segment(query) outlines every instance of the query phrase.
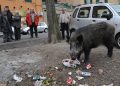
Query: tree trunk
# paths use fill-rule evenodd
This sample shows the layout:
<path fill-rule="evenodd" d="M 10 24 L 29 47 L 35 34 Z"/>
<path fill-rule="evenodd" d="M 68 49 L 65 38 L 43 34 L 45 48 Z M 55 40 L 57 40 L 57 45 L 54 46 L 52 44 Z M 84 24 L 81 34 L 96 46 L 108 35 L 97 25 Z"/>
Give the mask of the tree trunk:
<path fill-rule="evenodd" d="M 120 0 L 118 0 L 118 4 L 120 4 Z"/>
<path fill-rule="evenodd" d="M 47 13 L 48 27 L 48 42 L 51 43 L 55 43 L 60 41 L 61 40 L 61 36 L 59 26 L 58 20 L 55 8 L 54 1 L 55 0 L 46 0 L 46 5 Z"/>

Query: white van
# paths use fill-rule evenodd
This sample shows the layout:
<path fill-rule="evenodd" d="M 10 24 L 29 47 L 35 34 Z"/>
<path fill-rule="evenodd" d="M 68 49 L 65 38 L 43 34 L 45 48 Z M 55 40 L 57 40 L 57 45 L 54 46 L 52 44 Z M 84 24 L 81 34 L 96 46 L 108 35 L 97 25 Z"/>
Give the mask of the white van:
<path fill-rule="evenodd" d="M 91 24 L 99 22 L 104 21 L 108 23 L 113 25 L 115 28 L 115 39 L 117 43 L 117 47 L 120 48 L 120 5 L 111 4 L 105 3 L 100 3 L 98 4 L 88 4 L 79 6 L 75 8 L 72 14 L 70 22 L 70 33 L 71 33 L 77 29 L 85 26 Z"/>

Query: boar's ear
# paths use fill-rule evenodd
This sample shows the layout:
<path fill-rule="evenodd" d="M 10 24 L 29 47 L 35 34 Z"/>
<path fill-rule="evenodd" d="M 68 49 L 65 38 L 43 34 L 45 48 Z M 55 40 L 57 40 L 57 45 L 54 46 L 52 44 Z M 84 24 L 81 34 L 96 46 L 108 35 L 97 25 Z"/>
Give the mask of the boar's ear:
<path fill-rule="evenodd" d="M 83 39 L 82 35 L 80 35 L 77 37 L 77 41 L 80 43 L 84 42 L 83 41 Z"/>

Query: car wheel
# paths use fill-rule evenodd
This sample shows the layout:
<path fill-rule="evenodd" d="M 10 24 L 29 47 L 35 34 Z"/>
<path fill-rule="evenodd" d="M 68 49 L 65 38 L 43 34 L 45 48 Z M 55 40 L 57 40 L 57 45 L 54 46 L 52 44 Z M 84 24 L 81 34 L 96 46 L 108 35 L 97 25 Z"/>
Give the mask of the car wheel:
<path fill-rule="evenodd" d="M 116 38 L 116 47 L 120 49 L 120 33 Z"/>
<path fill-rule="evenodd" d="M 48 29 L 46 27 L 44 31 L 46 34 L 48 31 Z"/>
<path fill-rule="evenodd" d="M 28 29 L 27 34 L 30 34 L 30 30 L 29 31 Z"/>

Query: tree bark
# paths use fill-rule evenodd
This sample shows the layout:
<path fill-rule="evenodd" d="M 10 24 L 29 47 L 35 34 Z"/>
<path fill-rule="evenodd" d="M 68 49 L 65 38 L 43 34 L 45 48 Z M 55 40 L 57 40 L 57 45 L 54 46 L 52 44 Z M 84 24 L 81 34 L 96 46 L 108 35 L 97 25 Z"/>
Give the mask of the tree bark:
<path fill-rule="evenodd" d="M 61 36 L 59 26 L 59 24 L 56 12 L 54 2 L 54 0 L 46 0 L 46 5 L 47 13 L 48 27 L 48 42 L 51 43 L 55 43 L 60 41 L 61 40 Z"/>
<path fill-rule="evenodd" d="M 120 4 L 120 0 L 118 0 L 118 4 Z"/>

